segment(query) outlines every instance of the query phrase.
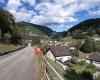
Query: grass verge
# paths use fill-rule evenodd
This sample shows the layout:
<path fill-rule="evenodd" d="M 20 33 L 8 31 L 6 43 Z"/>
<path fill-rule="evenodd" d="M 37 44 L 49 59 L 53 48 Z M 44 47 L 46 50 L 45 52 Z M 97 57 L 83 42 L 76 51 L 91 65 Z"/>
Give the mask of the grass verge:
<path fill-rule="evenodd" d="M 64 77 L 64 80 L 69 80 L 64 76 L 66 73 L 66 71 L 64 71 L 63 67 L 59 64 L 53 61 L 46 57 L 46 59 L 52 66 L 60 75 L 63 79 Z"/>
<path fill-rule="evenodd" d="M 37 56 L 36 55 L 36 60 L 38 69 L 38 73 L 37 77 L 38 75 L 38 80 L 47 80 L 47 78 L 45 74 L 45 65 L 42 60 L 41 57 L 41 55 Z"/>
<path fill-rule="evenodd" d="M 20 47 L 21 46 L 16 46 L 9 44 L 0 43 L 0 52 L 5 52 L 14 50 Z"/>

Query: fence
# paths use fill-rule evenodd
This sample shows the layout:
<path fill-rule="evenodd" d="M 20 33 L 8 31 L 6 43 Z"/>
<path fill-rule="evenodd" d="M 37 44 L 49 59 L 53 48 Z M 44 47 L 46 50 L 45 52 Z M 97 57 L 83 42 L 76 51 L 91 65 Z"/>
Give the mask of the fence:
<path fill-rule="evenodd" d="M 43 65 L 44 64 L 46 64 L 45 71 L 45 75 L 46 73 L 47 80 L 54 80 L 52 76 L 50 74 L 47 67 L 49 66 L 58 77 L 59 79 L 57 80 L 64 80 L 58 73 L 49 63 L 45 58 L 42 53 L 41 55 Z"/>

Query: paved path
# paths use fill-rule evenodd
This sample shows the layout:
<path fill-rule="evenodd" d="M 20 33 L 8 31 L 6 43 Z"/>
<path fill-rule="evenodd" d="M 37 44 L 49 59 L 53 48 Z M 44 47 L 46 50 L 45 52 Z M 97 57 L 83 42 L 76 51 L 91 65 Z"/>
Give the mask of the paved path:
<path fill-rule="evenodd" d="M 8 57 L 1 60 L 0 61 L 0 80 L 37 80 L 37 69 L 35 57 L 33 51 L 35 50 L 31 47 L 29 47 L 25 48 L 25 49 L 14 52 L 13 55 L 11 52 L 12 55 Z"/>

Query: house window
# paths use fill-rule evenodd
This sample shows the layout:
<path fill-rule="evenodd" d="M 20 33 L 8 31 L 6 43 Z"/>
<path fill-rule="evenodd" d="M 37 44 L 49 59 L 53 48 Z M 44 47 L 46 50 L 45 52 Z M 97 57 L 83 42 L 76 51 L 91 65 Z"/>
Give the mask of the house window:
<path fill-rule="evenodd" d="M 70 58 L 71 57 L 68 57 L 68 61 Z"/>
<path fill-rule="evenodd" d="M 100 64 L 100 62 L 98 62 L 94 61 L 94 63 Z"/>
<path fill-rule="evenodd" d="M 60 58 L 58 59 L 62 61 L 63 58 Z"/>

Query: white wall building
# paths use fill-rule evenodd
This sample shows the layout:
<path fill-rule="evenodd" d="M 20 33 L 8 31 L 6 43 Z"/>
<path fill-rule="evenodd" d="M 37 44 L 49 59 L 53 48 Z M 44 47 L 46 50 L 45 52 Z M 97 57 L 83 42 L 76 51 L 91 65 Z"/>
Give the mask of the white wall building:
<path fill-rule="evenodd" d="M 54 61 L 59 60 L 62 62 L 69 60 L 72 58 L 72 54 L 70 50 L 71 49 L 67 49 L 69 48 L 65 46 L 49 46 L 51 47 L 47 50 L 47 54 L 46 52 L 47 57 Z"/>
<path fill-rule="evenodd" d="M 91 53 L 87 58 L 86 63 L 89 63 L 87 64 L 92 63 L 95 67 L 100 68 L 100 53 L 94 52 L 95 53 Z"/>
<path fill-rule="evenodd" d="M 96 41 L 100 41 L 100 38 L 92 38 Z"/>

